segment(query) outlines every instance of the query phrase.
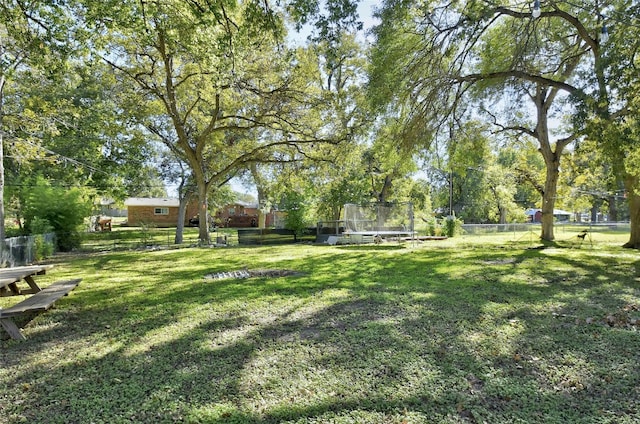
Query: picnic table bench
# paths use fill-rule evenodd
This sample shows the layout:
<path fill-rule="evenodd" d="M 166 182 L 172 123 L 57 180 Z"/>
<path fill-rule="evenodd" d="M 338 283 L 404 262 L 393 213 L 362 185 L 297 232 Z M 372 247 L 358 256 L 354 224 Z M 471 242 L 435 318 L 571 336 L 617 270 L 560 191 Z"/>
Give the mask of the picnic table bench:
<path fill-rule="evenodd" d="M 41 290 L 33 277 L 45 273 L 54 266 L 50 265 L 30 266 L 0 269 L 0 297 L 23 295 L 31 295 L 20 302 L 9 307 L 0 310 L 0 323 L 11 338 L 21 340 L 26 339 L 13 319 L 16 317 L 32 313 L 39 313 L 50 309 L 56 301 L 70 292 L 80 283 L 81 279 L 74 279 L 56 282 Z M 21 289 L 17 284 L 23 280 L 29 285 L 29 289 Z"/>

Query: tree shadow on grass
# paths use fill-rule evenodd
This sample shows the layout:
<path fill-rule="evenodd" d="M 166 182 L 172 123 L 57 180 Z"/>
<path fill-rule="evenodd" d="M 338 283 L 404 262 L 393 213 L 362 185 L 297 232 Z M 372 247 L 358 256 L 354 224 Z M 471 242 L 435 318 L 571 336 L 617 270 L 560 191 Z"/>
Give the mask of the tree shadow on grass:
<path fill-rule="evenodd" d="M 349 245 L 337 246 L 336 249 L 350 251 L 390 251 L 406 249 L 406 246 L 403 244 L 361 244 L 359 245 Z"/>
<path fill-rule="evenodd" d="M 306 277 L 225 281 L 208 284 L 195 280 L 199 270 L 158 272 L 158 288 L 153 293 L 137 292 L 135 282 L 120 282 L 118 286 L 78 291 L 68 312 L 58 311 L 57 328 L 36 333 L 24 344 L 11 344 L 3 349 L 3 362 L 15 372 L 5 378 L 10 398 L 30 398 L 29 408 L 7 402 L 8 423 L 26 419 L 33 422 L 149 422 L 262 423 L 324 421 L 397 422 L 592 422 L 597 414 L 629 421 L 634 418 L 638 396 L 629 390 L 637 373 L 627 371 L 637 363 L 640 347 L 636 333 L 628 329 L 577 323 L 572 315 L 580 315 L 626 303 L 635 283 L 615 285 L 616 280 L 630 281 L 637 276 L 638 261 L 622 265 L 605 257 L 596 262 L 535 252 L 450 252 L 447 262 L 442 259 L 443 252 L 421 252 L 377 258 L 355 251 L 344 257 L 331 256 L 314 259 Z M 42 367 L 19 367 L 20 361 L 39 358 L 50 371 L 42 374 Z M 59 356 L 69 349 L 80 348 L 67 360 L 49 357 L 51 347 Z M 317 278 L 338 266 L 342 267 L 336 278 Z M 66 337 L 61 347 L 53 337 L 62 334 Z M 183 278 L 193 284 L 175 284 Z M 450 268 L 457 261 L 465 266 Z"/>

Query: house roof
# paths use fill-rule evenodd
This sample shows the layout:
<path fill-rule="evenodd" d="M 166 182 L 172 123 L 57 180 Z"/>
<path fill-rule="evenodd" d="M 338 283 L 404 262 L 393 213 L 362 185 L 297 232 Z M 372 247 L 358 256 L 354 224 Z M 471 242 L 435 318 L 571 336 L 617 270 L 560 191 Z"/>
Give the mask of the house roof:
<path fill-rule="evenodd" d="M 175 198 L 137 198 L 133 197 L 125 200 L 125 206 L 139 206 L 162 207 L 179 207 L 179 199 Z"/>
<path fill-rule="evenodd" d="M 242 201 L 236 201 L 230 204 L 233 205 L 238 205 L 247 208 L 252 208 L 257 209 L 259 208 L 259 204 L 257 203 L 253 203 Z"/>
<path fill-rule="evenodd" d="M 553 214 L 554 215 L 572 215 L 572 213 L 570 212 L 558 209 L 554 209 Z M 525 215 L 530 216 L 534 216 L 536 213 L 541 211 L 541 209 L 528 209 L 525 211 Z"/>
<path fill-rule="evenodd" d="M 97 204 L 101 206 L 107 206 L 112 205 L 116 203 L 114 199 L 110 198 L 107 198 L 103 197 L 95 201 L 95 204 Z"/>

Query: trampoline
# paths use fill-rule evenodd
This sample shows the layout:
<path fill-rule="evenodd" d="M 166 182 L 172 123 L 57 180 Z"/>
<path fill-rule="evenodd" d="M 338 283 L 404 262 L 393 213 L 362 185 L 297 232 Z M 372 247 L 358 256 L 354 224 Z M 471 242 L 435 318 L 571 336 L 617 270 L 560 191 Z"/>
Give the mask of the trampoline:
<path fill-rule="evenodd" d="M 351 204 L 346 204 L 344 209 L 345 217 L 345 229 L 343 235 L 351 238 L 358 239 L 360 235 L 364 240 L 375 237 L 397 239 L 404 237 L 414 237 L 415 233 L 414 229 L 413 210 L 411 202 L 401 203 L 393 203 L 385 202 L 383 203 L 370 203 L 361 205 Z"/>

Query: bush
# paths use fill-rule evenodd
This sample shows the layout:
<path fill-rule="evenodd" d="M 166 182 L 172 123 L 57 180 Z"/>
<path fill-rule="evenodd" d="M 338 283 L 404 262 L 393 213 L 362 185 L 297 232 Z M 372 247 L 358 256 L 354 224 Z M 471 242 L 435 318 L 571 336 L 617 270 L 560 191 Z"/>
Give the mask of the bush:
<path fill-rule="evenodd" d="M 54 229 L 47 219 L 41 218 L 36 216 L 31 220 L 29 228 L 30 234 L 34 235 L 35 238 L 34 243 L 35 252 L 34 257 L 37 261 L 51 256 L 54 251 L 54 243 L 46 240 L 45 234 L 49 234 L 54 232 Z"/>
<path fill-rule="evenodd" d="M 152 244 L 153 240 L 152 230 L 157 227 L 153 223 L 145 221 L 142 221 L 140 225 L 141 229 L 140 235 L 141 239 L 140 241 L 142 246 L 149 246 Z"/>
<path fill-rule="evenodd" d="M 45 234 L 49 233 L 54 232 L 54 228 L 48 220 L 37 216 L 36 216 L 31 219 L 29 226 L 29 233 L 33 235 L 41 234 Z"/>
<path fill-rule="evenodd" d="M 427 225 L 426 234 L 429 236 L 437 236 L 441 235 L 442 231 L 441 226 L 437 219 L 434 217 L 430 217 L 430 218 L 423 220 L 425 221 Z"/>
<path fill-rule="evenodd" d="M 83 191 L 78 188 L 65 189 L 57 187 L 51 187 L 41 179 L 28 194 L 24 201 L 23 215 L 25 219 L 25 226 L 33 234 L 42 233 L 43 229 L 48 228 L 52 229 L 56 236 L 57 248 L 61 251 L 70 251 L 80 246 L 82 239 L 81 229 L 85 218 L 90 215 L 92 206 L 91 202 Z"/>
<path fill-rule="evenodd" d="M 34 259 L 37 261 L 47 258 L 53 255 L 54 249 L 54 244 L 47 241 L 44 235 L 34 235 L 35 240 L 34 241 Z"/>
<path fill-rule="evenodd" d="M 447 217 L 444 221 L 444 235 L 448 237 L 453 237 L 462 233 L 462 227 L 463 221 L 454 217 Z"/>

